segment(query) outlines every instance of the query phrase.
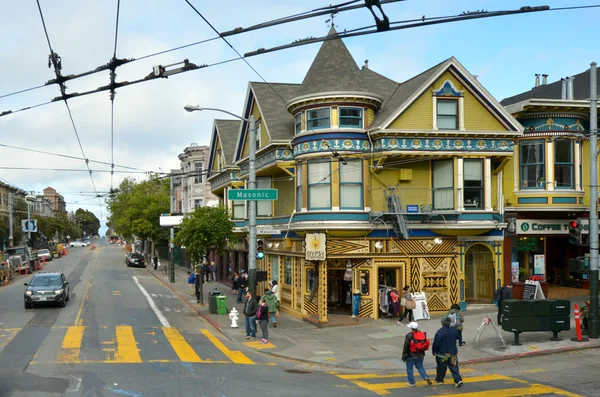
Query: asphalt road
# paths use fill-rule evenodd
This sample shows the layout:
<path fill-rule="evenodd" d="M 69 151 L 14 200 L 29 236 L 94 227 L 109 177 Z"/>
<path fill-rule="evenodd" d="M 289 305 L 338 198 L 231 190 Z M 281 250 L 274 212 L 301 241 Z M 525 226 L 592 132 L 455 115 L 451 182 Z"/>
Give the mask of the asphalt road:
<path fill-rule="evenodd" d="M 61 270 L 66 274 L 71 286 L 71 300 L 65 308 L 47 307 L 23 309 L 23 285 L 30 277 L 24 277 L 0 289 L 0 396 L 14 397 L 63 396 L 131 396 L 140 397 L 163 396 L 363 396 L 375 395 L 432 396 L 453 394 L 475 397 L 481 396 L 558 395 L 600 395 L 596 376 L 598 351 L 512 362 L 503 362 L 463 369 L 465 385 L 460 389 L 454 388 L 449 379 L 445 385 L 428 387 L 419 382 L 415 388 L 407 387 L 404 368 L 391 368 L 384 373 L 359 373 L 277 359 L 228 340 L 182 302 L 169 290 L 144 269 L 125 267 L 125 253 L 117 246 L 108 244 L 100 238 L 96 248 L 71 248 L 69 256 L 49 262 L 45 270 Z M 583 370 L 577 367 L 582 360 L 588 360 L 591 369 Z M 569 362 L 569 377 L 565 376 L 561 361 Z M 428 359 L 427 370 L 433 374 L 432 359 Z"/>

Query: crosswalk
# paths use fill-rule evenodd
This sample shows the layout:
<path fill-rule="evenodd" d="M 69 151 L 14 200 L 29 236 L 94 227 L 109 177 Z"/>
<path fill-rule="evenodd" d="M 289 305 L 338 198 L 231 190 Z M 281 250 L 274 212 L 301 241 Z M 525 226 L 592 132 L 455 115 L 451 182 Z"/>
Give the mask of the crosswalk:
<path fill-rule="evenodd" d="M 445 395 L 458 395 L 468 397 L 509 397 L 542 395 L 551 396 L 583 397 L 577 394 L 550 386 L 530 383 L 524 380 L 508 376 L 496 374 L 481 374 L 470 368 L 465 368 L 460 370 L 465 385 L 461 388 L 455 388 L 449 373 L 444 385 L 427 386 L 425 381 L 418 380 L 415 388 L 408 386 L 406 373 L 372 374 L 342 374 L 335 372 L 328 373 L 340 379 L 350 382 L 356 386 L 378 395 L 400 395 L 408 397 L 413 396 L 423 397 Z M 428 375 L 433 379 L 436 371 L 427 371 Z M 417 380 L 419 375 L 415 372 Z"/>
<path fill-rule="evenodd" d="M 218 337 L 206 329 L 183 333 L 175 327 L 159 327 L 139 328 L 126 325 L 96 327 L 78 326 L 56 327 L 51 328 L 45 343 L 40 347 L 31 364 L 47 364 L 51 363 L 68 364 L 104 363 L 109 364 L 136 364 L 148 362 L 173 362 L 219 364 L 240 364 L 251 365 L 256 363 L 240 351 L 232 350 Z M 17 328 L 0 329 L 0 351 L 21 331 Z"/>

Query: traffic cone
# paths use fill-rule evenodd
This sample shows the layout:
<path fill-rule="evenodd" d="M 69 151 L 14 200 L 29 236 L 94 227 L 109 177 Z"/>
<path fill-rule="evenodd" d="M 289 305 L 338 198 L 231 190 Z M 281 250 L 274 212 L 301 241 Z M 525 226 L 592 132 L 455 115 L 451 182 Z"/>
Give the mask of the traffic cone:
<path fill-rule="evenodd" d="M 2 285 L 7 286 L 8 284 L 8 276 L 6 276 L 4 280 L 4 284 Z"/>

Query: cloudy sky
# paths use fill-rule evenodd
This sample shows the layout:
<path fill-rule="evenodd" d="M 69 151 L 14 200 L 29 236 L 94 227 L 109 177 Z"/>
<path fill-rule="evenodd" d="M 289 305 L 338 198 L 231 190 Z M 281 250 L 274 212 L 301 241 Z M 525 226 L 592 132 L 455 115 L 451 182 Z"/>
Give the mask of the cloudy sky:
<path fill-rule="evenodd" d="M 598 56 L 597 24 L 600 8 L 591 8 L 484 19 L 369 35 L 345 40 L 359 67 L 368 59 L 370 68 L 400 83 L 451 56 L 455 56 L 499 100 L 527 90 L 534 86 L 534 73 L 547 73 L 550 82 L 586 70 Z M 115 99 L 114 130 L 114 164 L 159 172 L 179 167 L 177 156 L 190 143 L 209 144 L 212 121 L 224 115 L 183 111 L 183 104 L 196 104 L 241 114 L 248 81 L 262 80 L 244 62 L 238 61 L 119 89 Z M 107 63 L 113 55 L 117 0 L 40 0 L 52 48 L 62 57 L 63 75 L 82 73 Z M 117 58 L 136 58 L 213 37 L 214 33 L 184 0 L 121 0 Z M 54 77 L 53 70 L 48 68 L 48 47 L 36 1 L 0 0 L 3 11 L 0 15 L 0 96 L 43 84 Z M 24 190 L 40 192 L 49 185 L 65 196 L 68 211 L 83 208 L 93 211 L 105 223 L 107 214 L 103 199 L 93 198 L 94 189 L 84 161 L 0 146 L 0 178 Z M 0 145 L 8 145 L 83 158 L 64 103 L 58 102 L 0 118 Z M 323 7 L 337 2 L 318 0 L 292 1 L 190 0 L 208 21 L 221 32 Z M 510 0 L 460 1 L 436 0 L 408 0 L 384 6 L 391 22 L 416 18 L 455 15 L 464 11 L 517 9 L 523 6 L 548 5 L 552 8 L 600 4 L 600 0 L 546 0 L 540 3 Z M 111 109 L 108 91 L 69 100 L 85 157 L 97 161 L 111 162 Z M 129 81 L 146 77 L 155 65 L 167 65 L 186 60 L 198 64 L 210 64 L 235 57 L 235 53 L 221 39 L 134 62 L 118 69 L 117 81 Z M 301 38 L 327 35 L 329 15 L 229 37 L 230 43 L 241 53 L 286 44 Z M 249 58 L 249 62 L 268 82 L 301 82 L 319 48 L 319 43 Z M 54 85 L 24 93 L 0 98 L 0 113 L 46 102 L 59 95 L 58 87 Z M 365 8 L 338 14 L 335 19 L 336 28 L 341 31 L 372 25 L 374 19 Z M 108 71 L 66 83 L 69 93 L 80 92 L 109 84 Z M 111 180 L 108 165 L 90 163 L 97 192 L 104 194 L 111 188 Z M 64 168 L 82 171 L 16 170 L 5 167 Z M 114 187 L 126 176 L 144 178 L 143 174 L 114 174 Z"/>

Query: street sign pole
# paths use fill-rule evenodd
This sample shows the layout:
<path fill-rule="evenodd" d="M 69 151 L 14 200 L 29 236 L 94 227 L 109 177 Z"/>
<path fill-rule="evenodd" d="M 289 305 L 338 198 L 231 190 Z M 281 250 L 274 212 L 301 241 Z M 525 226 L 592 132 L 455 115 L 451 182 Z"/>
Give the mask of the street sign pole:
<path fill-rule="evenodd" d="M 590 259 L 590 272 L 589 276 L 590 288 L 589 338 L 597 340 L 600 336 L 600 331 L 598 313 L 599 303 L 598 294 L 599 264 L 598 239 L 598 215 L 597 211 L 598 191 L 598 158 L 597 135 L 597 78 L 596 63 L 592 61 L 590 69 L 590 158 L 591 162 L 590 167 L 590 211 L 589 216 L 590 220 L 589 229 Z"/>
<path fill-rule="evenodd" d="M 256 248 L 257 239 L 256 228 L 257 202 L 254 200 L 249 200 L 249 250 L 248 267 L 249 273 L 248 286 L 254 300 L 256 297 Z M 249 174 L 248 189 L 256 189 L 256 169 L 255 165 L 256 151 L 256 130 L 255 119 L 253 115 L 249 116 L 249 128 L 250 132 L 249 141 Z"/>
<path fill-rule="evenodd" d="M 174 246 L 173 242 L 174 238 L 174 229 L 172 226 L 170 229 L 169 259 L 169 279 L 171 283 L 175 283 L 174 254 Z M 173 176 L 171 173 L 170 180 L 170 213 L 173 213 L 174 209 L 173 192 Z"/>

